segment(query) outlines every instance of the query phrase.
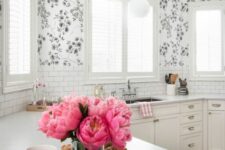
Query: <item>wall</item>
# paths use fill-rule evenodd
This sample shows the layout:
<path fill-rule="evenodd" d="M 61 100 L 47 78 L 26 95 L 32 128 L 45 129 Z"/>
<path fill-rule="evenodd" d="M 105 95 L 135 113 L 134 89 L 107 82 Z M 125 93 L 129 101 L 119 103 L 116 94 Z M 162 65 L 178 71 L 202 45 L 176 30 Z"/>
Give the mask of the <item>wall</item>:
<path fill-rule="evenodd" d="M 63 0 L 59 1 L 51 0 L 39 0 L 39 33 L 38 42 L 39 46 L 38 50 L 39 56 L 39 78 L 47 83 L 47 87 L 44 94 L 49 98 L 52 98 L 65 95 L 74 92 L 80 95 L 92 95 L 94 85 L 84 85 L 84 45 L 83 41 L 84 37 L 83 32 L 84 28 L 83 21 L 83 12 L 84 14 L 83 0 Z M 187 18 L 188 12 L 188 5 L 192 0 L 160 0 L 158 4 L 159 8 L 159 35 L 160 39 L 159 43 L 160 63 L 159 61 L 160 73 L 160 82 L 142 83 L 132 84 L 133 87 L 138 87 L 138 95 L 143 96 L 149 96 L 155 94 L 165 94 L 165 86 L 164 77 L 165 73 L 174 72 L 179 73 L 182 78 L 188 78 L 190 56 L 189 57 L 190 42 L 188 42 L 189 23 Z M 194 82 L 188 80 L 190 93 L 225 93 L 225 82 Z M 104 85 L 107 95 L 109 95 L 111 91 L 125 87 L 125 84 L 109 84 Z"/>
<path fill-rule="evenodd" d="M 24 110 L 29 101 L 31 101 L 31 92 L 30 90 L 18 92 L 7 94 L 3 94 L 2 91 L 2 62 L 1 64 L 2 57 L 2 53 L 0 53 L 0 117 L 7 115 Z M 2 5 L 2 1 L 0 1 L 0 35 L 2 35 Z M 0 42 L 0 44 L 1 46 L 2 44 Z M 2 40 L 0 41 L 1 42 L 2 42 Z"/>

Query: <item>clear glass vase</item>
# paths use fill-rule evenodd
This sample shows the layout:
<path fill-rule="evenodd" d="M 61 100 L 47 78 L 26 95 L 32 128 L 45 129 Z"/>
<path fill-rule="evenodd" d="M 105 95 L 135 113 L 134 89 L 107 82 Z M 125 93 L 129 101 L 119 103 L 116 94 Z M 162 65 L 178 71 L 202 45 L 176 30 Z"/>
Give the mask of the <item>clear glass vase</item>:
<path fill-rule="evenodd" d="M 72 142 L 73 150 L 88 150 L 86 149 L 85 149 L 84 145 L 78 141 L 74 141 Z M 104 150 L 104 147 L 103 147 L 98 150 Z"/>
<path fill-rule="evenodd" d="M 81 143 L 77 141 L 73 141 L 72 143 L 73 147 L 73 150 L 85 150 L 85 148 L 82 143 Z"/>

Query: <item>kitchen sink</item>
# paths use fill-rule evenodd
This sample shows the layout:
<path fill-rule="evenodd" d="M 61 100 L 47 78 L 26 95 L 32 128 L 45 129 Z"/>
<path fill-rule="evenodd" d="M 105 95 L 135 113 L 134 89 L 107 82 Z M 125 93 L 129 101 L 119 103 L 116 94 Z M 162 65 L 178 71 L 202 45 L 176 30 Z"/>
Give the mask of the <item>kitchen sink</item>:
<path fill-rule="evenodd" d="M 132 104 L 142 102 L 154 102 L 161 101 L 163 100 L 152 98 L 137 98 L 139 99 L 126 100 L 127 105 L 128 104 Z"/>

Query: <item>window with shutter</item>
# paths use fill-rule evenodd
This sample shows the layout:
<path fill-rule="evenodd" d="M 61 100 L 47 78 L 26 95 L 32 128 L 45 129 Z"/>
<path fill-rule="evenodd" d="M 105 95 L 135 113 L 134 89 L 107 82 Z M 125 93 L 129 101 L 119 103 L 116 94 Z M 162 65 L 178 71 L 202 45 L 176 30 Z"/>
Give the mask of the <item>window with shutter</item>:
<path fill-rule="evenodd" d="M 30 48 L 31 50 L 30 43 L 30 37 L 31 39 L 30 32 L 30 0 L 9 0 L 9 34 L 9 39 L 8 43 L 9 45 L 8 49 L 9 57 L 8 55 L 9 63 L 9 73 L 10 75 L 23 74 L 29 74 L 30 72 Z"/>
<path fill-rule="evenodd" d="M 4 92 L 11 92 L 19 90 L 27 89 L 32 87 L 32 82 L 34 75 L 35 63 L 35 59 L 34 57 L 36 49 L 36 23 L 37 25 L 36 16 L 36 0 L 3 0 L 3 10 L 4 14 L 3 16 L 4 44 L 3 42 L 4 48 L 4 56 L 3 60 L 4 74 Z"/>
<path fill-rule="evenodd" d="M 225 19 L 224 15 L 225 9 L 225 2 L 204 2 L 206 3 L 198 2 L 200 3 L 195 3 L 191 5 L 192 19 L 191 25 L 192 29 L 191 31 L 192 37 L 192 54 L 193 60 L 192 67 L 193 69 L 191 73 L 192 78 L 200 80 L 211 79 L 215 80 L 216 79 L 220 80 L 220 79 L 224 78 L 225 74 L 224 69 L 224 54 L 225 50 L 224 43 L 225 37 L 224 39 L 225 34 L 224 29 L 225 31 Z"/>
<path fill-rule="evenodd" d="M 140 17 L 134 16 L 130 9 L 129 0 L 86 0 L 86 42 L 87 46 L 86 51 L 87 77 L 89 80 L 99 80 L 96 82 L 113 82 L 126 80 L 127 78 L 139 81 L 144 80 L 158 80 L 157 67 L 157 52 L 156 47 L 157 39 L 155 35 L 156 30 L 156 7 L 154 7 L 154 0 L 147 0 L 149 4 L 149 10 L 145 16 Z"/>

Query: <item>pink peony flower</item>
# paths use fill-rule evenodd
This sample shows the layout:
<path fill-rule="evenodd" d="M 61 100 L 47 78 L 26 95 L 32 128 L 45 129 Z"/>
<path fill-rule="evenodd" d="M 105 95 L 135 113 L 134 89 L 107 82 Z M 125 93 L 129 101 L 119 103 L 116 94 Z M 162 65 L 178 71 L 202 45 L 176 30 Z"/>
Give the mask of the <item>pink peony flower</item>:
<path fill-rule="evenodd" d="M 130 128 L 129 130 L 130 124 L 131 112 L 129 108 L 126 104 L 126 103 L 115 98 L 111 97 L 112 98 L 109 98 L 107 102 L 108 104 L 108 109 L 109 109 L 106 114 L 106 120 L 109 130 L 111 138 L 113 145 L 119 149 L 124 149 L 126 145 L 126 142 L 131 140 L 131 135 Z"/>
<path fill-rule="evenodd" d="M 89 116 L 93 116 L 97 115 L 101 117 L 103 117 L 106 113 L 108 108 L 107 107 L 106 103 L 102 100 L 100 98 L 92 97 L 94 98 L 90 98 L 88 106 L 89 114 Z"/>
<path fill-rule="evenodd" d="M 77 133 L 77 136 L 79 140 L 83 143 L 88 150 L 97 150 L 102 146 L 107 143 L 107 142 L 109 139 L 109 135 L 108 131 L 107 126 L 103 119 L 98 116 L 92 116 L 84 119 L 81 124 Z"/>
<path fill-rule="evenodd" d="M 66 138 L 78 139 L 83 145 L 90 150 L 97 150 L 103 145 L 108 143 L 112 143 L 114 147 L 121 150 L 125 148 L 127 141 L 131 140 L 131 133 L 129 128 L 130 126 L 131 112 L 129 108 L 124 101 L 122 101 L 114 97 L 110 97 L 103 101 L 101 99 L 93 97 L 77 96 L 64 97 L 64 101 L 57 105 L 49 107 L 48 111 L 44 112 L 39 122 L 39 129 L 47 135 L 47 136 L 62 140 Z M 72 132 L 77 134 L 68 134 Z M 82 105 L 83 107 L 79 106 Z"/>
<path fill-rule="evenodd" d="M 40 120 L 39 121 L 39 128 L 42 132 L 46 133 L 47 136 L 55 138 L 60 140 L 66 138 L 66 137 L 71 130 L 76 130 L 82 118 L 82 115 L 79 109 L 78 105 L 79 105 L 78 101 L 71 101 L 66 99 L 66 100 L 61 103 L 58 105 L 54 105 L 51 107 L 49 107 L 49 110 L 43 113 L 43 114 Z"/>

